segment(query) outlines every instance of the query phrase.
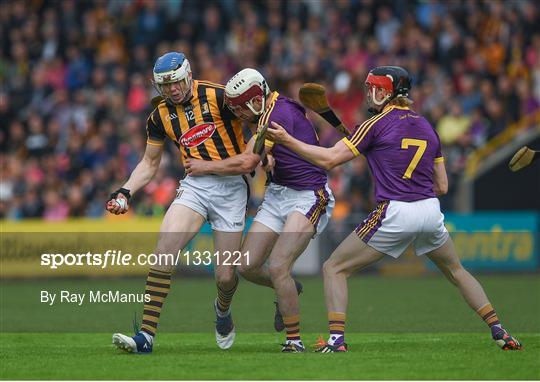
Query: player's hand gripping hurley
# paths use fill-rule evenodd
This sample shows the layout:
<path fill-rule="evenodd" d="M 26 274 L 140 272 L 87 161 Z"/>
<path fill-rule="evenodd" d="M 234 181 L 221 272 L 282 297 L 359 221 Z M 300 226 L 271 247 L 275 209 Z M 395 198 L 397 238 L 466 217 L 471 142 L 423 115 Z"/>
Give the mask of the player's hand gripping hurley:
<path fill-rule="evenodd" d="M 269 162 L 268 163 L 268 158 L 266 154 L 265 147 L 266 134 L 268 129 L 268 123 L 265 123 L 257 132 L 257 136 L 253 148 L 253 153 L 257 154 L 261 156 L 261 160 L 263 167 L 267 166 Z M 267 185 L 272 179 L 272 173 L 269 171 L 267 171 Z"/>

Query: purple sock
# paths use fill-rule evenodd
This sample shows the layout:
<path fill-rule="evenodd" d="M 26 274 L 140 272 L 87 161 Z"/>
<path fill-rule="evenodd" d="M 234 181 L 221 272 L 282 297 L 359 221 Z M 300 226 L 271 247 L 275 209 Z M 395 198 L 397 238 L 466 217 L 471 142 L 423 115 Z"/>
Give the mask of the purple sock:
<path fill-rule="evenodd" d="M 492 338 L 496 338 L 501 337 L 501 333 L 504 333 L 504 329 L 501 324 L 497 324 L 490 327 L 492 335 Z"/>
<path fill-rule="evenodd" d="M 339 346 L 344 343 L 344 335 L 340 334 L 331 334 L 330 337 L 329 344 L 333 346 Z"/>

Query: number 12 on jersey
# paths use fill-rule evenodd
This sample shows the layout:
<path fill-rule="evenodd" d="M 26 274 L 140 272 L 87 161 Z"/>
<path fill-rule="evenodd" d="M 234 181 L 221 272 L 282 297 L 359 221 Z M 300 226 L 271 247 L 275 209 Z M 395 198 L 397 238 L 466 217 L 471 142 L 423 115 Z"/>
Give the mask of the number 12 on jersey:
<path fill-rule="evenodd" d="M 404 179 L 410 179 L 412 176 L 413 171 L 414 171 L 421 159 L 426 149 L 427 145 L 427 141 L 418 139 L 407 138 L 403 138 L 401 144 L 401 149 L 407 149 L 411 146 L 417 147 L 417 149 L 403 176 Z"/>

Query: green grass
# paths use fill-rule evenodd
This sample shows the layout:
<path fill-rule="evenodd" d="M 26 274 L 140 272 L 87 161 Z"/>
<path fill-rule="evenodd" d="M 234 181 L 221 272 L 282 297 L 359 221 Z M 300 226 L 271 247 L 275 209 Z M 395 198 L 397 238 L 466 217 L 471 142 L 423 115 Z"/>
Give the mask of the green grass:
<path fill-rule="evenodd" d="M 129 355 L 114 349 L 111 344 L 111 333 L 117 331 L 130 332 L 133 311 L 140 311 L 139 304 L 88 304 L 81 306 L 57 304 L 52 307 L 39 303 L 39 290 L 58 291 L 64 289 L 81 292 L 108 289 L 139 293 L 144 283 L 142 279 L 5 281 L 0 284 L 0 379 L 336 379 L 540 379 L 540 281 L 537 275 L 529 276 L 482 276 L 480 280 L 491 298 L 503 322 L 524 344 L 526 350 L 519 352 L 503 352 L 491 341 L 486 327 L 461 299 L 458 292 L 441 277 L 395 278 L 364 276 L 351 279 L 347 335 L 350 351 L 346 354 L 281 354 L 279 345 L 284 335 L 272 332 L 273 304 L 273 291 L 245 282 L 241 283 L 233 305 L 233 312 L 238 333 L 235 345 L 228 351 L 218 350 L 213 334 L 211 301 L 216 293 L 212 279 L 175 279 L 163 313 L 153 355 Z M 302 279 L 306 288 L 301 299 L 303 339 L 311 344 L 318 335 L 326 333 L 326 318 L 321 279 Z"/>
<path fill-rule="evenodd" d="M 521 336 L 527 347 L 523 352 L 502 352 L 483 334 L 462 335 L 450 334 L 359 334 L 347 335 L 352 349 L 348 354 L 280 354 L 277 335 L 239 333 L 235 345 L 228 351 L 222 351 L 215 345 L 212 333 L 191 334 L 162 334 L 152 355 L 133 355 L 120 352 L 109 345 L 111 334 L 2 334 L 2 378 L 15 379 L 249 379 L 534 379 L 540 378 L 538 367 L 538 356 L 540 349 L 540 336 L 530 334 Z"/>

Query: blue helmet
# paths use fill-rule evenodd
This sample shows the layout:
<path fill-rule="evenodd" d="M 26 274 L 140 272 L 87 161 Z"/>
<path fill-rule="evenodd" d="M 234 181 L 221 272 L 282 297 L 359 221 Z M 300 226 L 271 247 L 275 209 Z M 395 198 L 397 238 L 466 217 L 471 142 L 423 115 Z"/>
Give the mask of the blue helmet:
<path fill-rule="evenodd" d="M 184 102 L 191 97 L 192 89 L 192 74 L 189 62 L 183 53 L 175 52 L 168 52 L 157 59 L 153 69 L 153 84 L 160 95 L 174 103 L 180 103 Z M 175 90 L 171 90 L 171 87 L 165 87 L 162 85 L 177 83 L 180 85 Z"/>

